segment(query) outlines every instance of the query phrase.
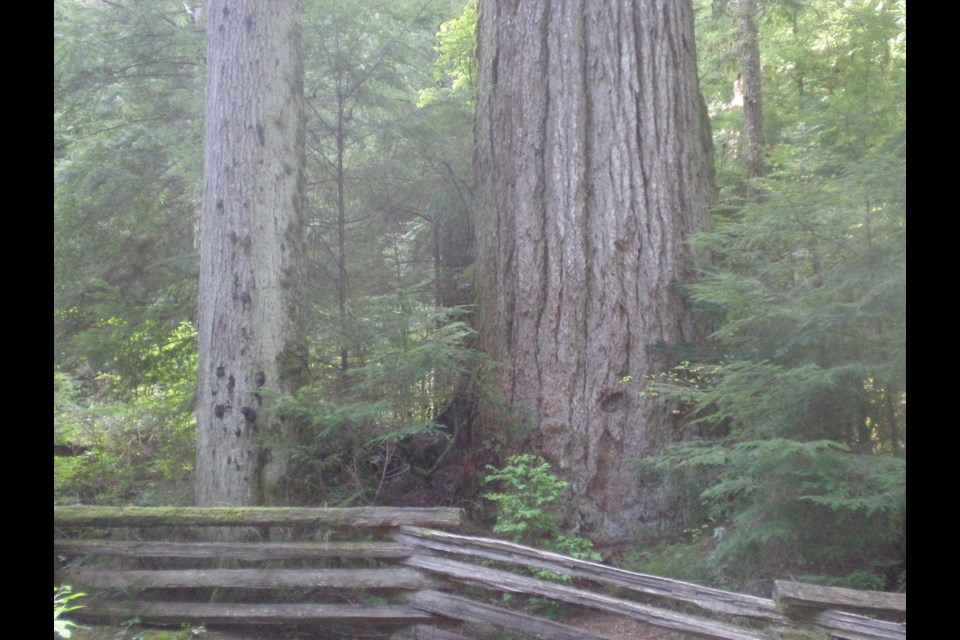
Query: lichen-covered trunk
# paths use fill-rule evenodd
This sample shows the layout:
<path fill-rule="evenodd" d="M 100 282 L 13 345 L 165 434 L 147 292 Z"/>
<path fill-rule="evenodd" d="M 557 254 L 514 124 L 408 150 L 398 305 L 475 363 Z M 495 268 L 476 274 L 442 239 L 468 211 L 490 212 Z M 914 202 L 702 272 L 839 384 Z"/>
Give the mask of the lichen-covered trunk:
<path fill-rule="evenodd" d="M 305 154 L 303 83 L 299 0 L 212 0 L 209 4 L 205 157 L 205 185 L 201 232 L 200 303 L 199 322 L 198 448 L 196 471 L 196 499 L 199 506 L 273 504 L 286 502 L 282 490 L 287 463 L 283 445 L 289 436 L 271 408 L 279 395 L 295 389 L 301 366 L 300 299 L 304 228 L 303 193 Z"/>
<path fill-rule="evenodd" d="M 635 473 L 635 461 L 659 451 L 676 436 L 676 421 L 669 408 L 641 390 L 646 377 L 666 370 L 671 363 L 665 347 L 689 342 L 699 334 L 677 285 L 694 276 L 694 257 L 686 243 L 692 233 L 707 227 L 712 180 L 709 127 L 698 88 L 691 2 L 680 0 L 554 0 L 481 0 L 478 29 L 479 90 L 475 156 L 480 346 L 502 366 L 493 377 L 513 418 L 527 421 L 532 430 L 532 447 L 552 462 L 573 489 L 572 526 L 603 539 L 634 533 L 641 525 L 671 519 L 658 492 L 643 491 Z M 492 403 L 482 403 L 478 425 L 490 436 L 509 418 Z"/>

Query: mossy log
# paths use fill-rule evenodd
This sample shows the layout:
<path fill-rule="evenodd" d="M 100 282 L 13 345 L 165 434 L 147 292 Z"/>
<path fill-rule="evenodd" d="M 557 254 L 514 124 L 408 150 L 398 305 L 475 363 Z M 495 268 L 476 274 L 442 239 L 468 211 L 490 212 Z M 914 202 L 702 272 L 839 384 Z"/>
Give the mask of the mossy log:
<path fill-rule="evenodd" d="M 164 527 L 187 526 L 212 527 L 237 526 L 295 526 L 300 525 L 381 528 L 408 525 L 446 527 L 459 526 L 461 511 L 455 508 L 399 508 L 377 507 L 342 508 L 268 507 L 156 507 L 54 506 L 54 525 L 61 527 Z"/>
<path fill-rule="evenodd" d="M 248 543 L 214 542 L 174 542 L 54 539 L 54 553 L 65 556 L 88 555 L 133 558 L 197 558 L 267 560 L 341 558 L 400 559 L 411 555 L 412 550 L 410 546 L 394 542 L 313 542 L 279 543 L 264 542 Z"/>

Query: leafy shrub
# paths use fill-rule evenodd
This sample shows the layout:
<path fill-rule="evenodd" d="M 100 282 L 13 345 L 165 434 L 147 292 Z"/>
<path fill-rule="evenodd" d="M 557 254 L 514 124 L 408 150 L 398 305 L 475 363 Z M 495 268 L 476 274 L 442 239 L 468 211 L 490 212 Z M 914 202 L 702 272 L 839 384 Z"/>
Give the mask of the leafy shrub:
<path fill-rule="evenodd" d="M 507 465 L 502 470 L 488 465 L 489 474 L 485 479 L 485 483 L 501 483 L 501 491 L 483 494 L 488 499 L 499 504 L 499 511 L 494 531 L 511 535 L 515 542 L 546 547 L 554 551 L 582 559 L 597 561 L 602 559 L 588 539 L 564 535 L 559 528 L 556 507 L 558 500 L 567 492 L 568 484 L 550 473 L 550 464 L 541 458 L 530 454 L 509 457 Z M 555 576 L 542 571 L 540 575 Z"/>

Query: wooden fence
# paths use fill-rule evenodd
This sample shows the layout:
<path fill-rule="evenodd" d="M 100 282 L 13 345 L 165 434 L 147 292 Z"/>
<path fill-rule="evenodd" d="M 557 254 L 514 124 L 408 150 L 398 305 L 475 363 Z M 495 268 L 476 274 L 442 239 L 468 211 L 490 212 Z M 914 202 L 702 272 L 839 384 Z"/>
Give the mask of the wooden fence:
<path fill-rule="evenodd" d="M 459 509 L 163 508 L 55 507 L 55 581 L 99 595 L 73 614 L 91 622 L 114 622 L 132 619 L 156 623 L 344 625 L 378 625 L 399 637 L 462 639 L 455 626 L 460 623 L 483 623 L 527 638 L 610 639 L 584 630 L 479 600 L 477 594 L 518 594 L 606 612 L 695 637 L 725 640 L 769 640 L 779 638 L 906 639 L 906 623 L 866 617 L 863 613 L 885 612 L 905 621 L 906 596 L 777 581 L 772 600 L 627 571 L 499 540 L 466 536 L 433 528 L 459 526 Z M 197 531 L 208 528 L 239 528 L 246 541 L 214 541 Z M 531 568 L 565 576 L 563 582 L 530 577 Z M 296 542 L 270 539 L 308 538 Z"/>

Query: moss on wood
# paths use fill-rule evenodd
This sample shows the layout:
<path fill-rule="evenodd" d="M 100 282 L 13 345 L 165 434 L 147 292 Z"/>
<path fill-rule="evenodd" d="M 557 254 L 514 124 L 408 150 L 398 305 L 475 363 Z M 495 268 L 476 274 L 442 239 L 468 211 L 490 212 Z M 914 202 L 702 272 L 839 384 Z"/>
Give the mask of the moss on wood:
<path fill-rule="evenodd" d="M 56 526 L 145 527 L 178 526 L 212 526 L 311 525 L 323 524 L 336 526 L 385 527 L 407 525 L 434 526 L 458 526 L 460 521 L 460 510 L 453 508 L 376 508 L 372 507 L 350 508 L 258 507 L 122 507 L 97 506 L 54 506 L 54 521 Z"/>

